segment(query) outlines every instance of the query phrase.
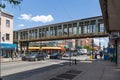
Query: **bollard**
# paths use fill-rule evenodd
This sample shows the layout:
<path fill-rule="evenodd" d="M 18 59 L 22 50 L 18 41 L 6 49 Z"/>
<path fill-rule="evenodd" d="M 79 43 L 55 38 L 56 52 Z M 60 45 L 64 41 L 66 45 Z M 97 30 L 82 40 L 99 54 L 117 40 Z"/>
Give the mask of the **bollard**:
<path fill-rule="evenodd" d="M 92 60 L 92 54 L 90 54 L 90 60 Z"/>

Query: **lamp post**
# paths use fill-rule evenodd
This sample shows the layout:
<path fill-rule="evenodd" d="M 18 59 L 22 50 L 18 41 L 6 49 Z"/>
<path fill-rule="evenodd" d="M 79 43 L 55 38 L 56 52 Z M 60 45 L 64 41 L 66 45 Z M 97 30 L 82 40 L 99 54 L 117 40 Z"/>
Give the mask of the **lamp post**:
<path fill-rule="evenodd" d="M 101 51 L 101 41 L 99 36 L 99 48 Z"/>

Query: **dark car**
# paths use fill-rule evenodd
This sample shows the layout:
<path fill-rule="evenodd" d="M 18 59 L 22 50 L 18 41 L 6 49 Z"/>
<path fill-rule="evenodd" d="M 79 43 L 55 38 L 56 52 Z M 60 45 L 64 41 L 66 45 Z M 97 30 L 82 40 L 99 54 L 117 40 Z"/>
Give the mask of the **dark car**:
<path fill-rule="evenodd" d="M 26 61 L 30 54 L 26 54 L 25 56 L 23 55 L 21 56 L 22 60 L 22 61 Z"/>
<path fill-rule="evenodd" d="M 54 53 L 50 55 L 50 59 L 61 59 L 62 58 L 62 54 L 58 53 Z"/>
<path fill-rule="evenodd" d="M 29 54 L 23 57 L 22 58 L 23 61 L 33 61 L 44 60 L 44 55 L 42 54 L 36 53 L 32 53 L 34 54 Z"/>

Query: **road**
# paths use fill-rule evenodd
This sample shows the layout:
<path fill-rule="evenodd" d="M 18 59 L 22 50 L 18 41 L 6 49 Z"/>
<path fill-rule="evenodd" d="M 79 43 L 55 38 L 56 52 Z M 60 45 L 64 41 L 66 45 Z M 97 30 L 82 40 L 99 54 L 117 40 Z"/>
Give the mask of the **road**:
<path fill-rule="evenodd" d="M 1 72 L 4 80 L 22 80 L 26 77 L 32 76 L 37 74 L 42 73 L 46 71 L 49 71 L 57 68 L 62 67 L 66 65 L 69 65 L 68 61 L 69 62 L 68 58 L 69 60 L 69 57 L 65 57 L 67 58 L 63 58 L 62 60 L 50 59 L 41 61 L 37 61 L 33 62 L 24 61 L 10 62 L 2 63 L 2 70 Z M 86 56 L 78 56 L 76 57 L 72 57 L 72 59 L 76 59 L 75 58 L 78 60 L 82 59 L 82 60 L 84 59 L 85 60 L 89 58 Z"/>

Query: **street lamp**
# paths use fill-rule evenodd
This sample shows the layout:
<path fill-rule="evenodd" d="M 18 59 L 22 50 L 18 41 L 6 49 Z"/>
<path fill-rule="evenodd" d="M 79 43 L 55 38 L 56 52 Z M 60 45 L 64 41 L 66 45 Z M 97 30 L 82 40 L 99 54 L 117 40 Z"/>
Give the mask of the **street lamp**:
<path fill-rule="evenodd" d="M 101 41 L 99 36 L 99 48 L 101 51 Z"/>

